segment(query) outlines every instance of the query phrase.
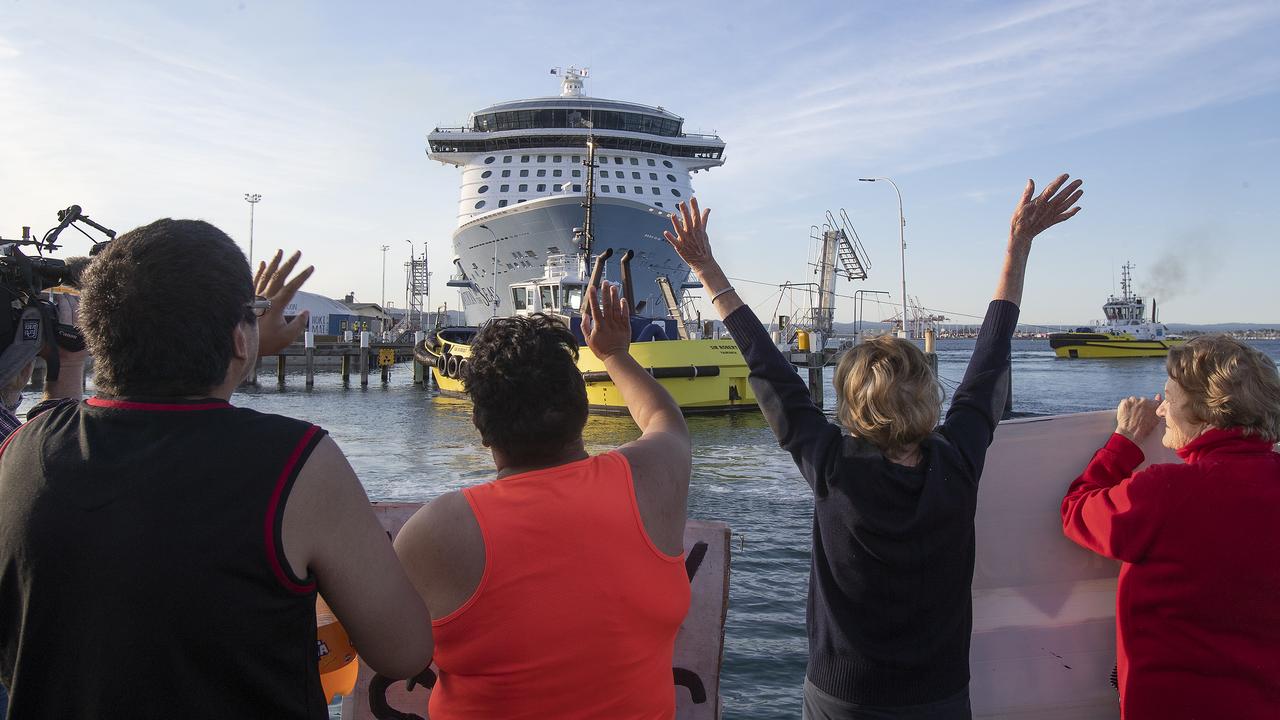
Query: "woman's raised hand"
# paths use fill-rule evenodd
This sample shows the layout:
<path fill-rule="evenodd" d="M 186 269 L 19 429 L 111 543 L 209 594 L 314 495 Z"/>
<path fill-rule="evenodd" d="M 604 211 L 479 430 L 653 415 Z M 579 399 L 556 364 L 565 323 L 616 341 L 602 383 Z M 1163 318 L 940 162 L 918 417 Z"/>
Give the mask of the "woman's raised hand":
<path fill-rule="evenodd" d="M 601 288 L 589 288 L 587 295 L 587 311 L 582 318 L 582 331 L 588 348 L 602 361 L 616 355 L 624 355 L 628 352 L 631 339 L 630 315 L 626 298 L 622 297 L 617 286 L 607 283 Z"/>
<path fill-rule="evenodd" d="M 1035 182 L 1029 179 L 1021 199 L 1012 217 L 1010 238 L 1011 243 L 1028 247 L 1035 236 L 1052 226 L 1073 217 L 1081 209 L 1073 206 L 1084 193 L 1081 189 L 1082 181 L 1077 179 L 1064 186 L 1070 176 L 1064 173 L 1051 182 L 1038 197 L 1033 197 L 1035 190 Z"/>
<path fill-rule="evenodd" d="M 696 274 L 716 265 L 716 261 L 712 255 L 709 239 L 706 230 L 710 209 L 701 212 L 696 198 L 691 198 L 688 203 L 679 203 L 677 211 L 670 218 L 675 232 L 665 231 L 664 236 L 682 258 Z"/>

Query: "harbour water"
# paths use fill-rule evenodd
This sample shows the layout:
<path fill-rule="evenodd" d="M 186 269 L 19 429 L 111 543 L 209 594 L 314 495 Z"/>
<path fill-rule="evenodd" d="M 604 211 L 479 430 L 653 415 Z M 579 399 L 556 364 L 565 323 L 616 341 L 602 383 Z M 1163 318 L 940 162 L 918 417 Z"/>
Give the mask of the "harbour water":
<path fill-rule="evenodd" d="M 689 418 L 694 454 L 689 516 L 724 521 L 743 539 L 741 550 L 735 539 L 722 683 L 726 718 L 779 719 L 797 717 L 806 657 L 804 618 L 812 505 L 807 487 L 787 455 L 780 450 L 760 414 L 752 413 Z M 344 388 L 336 372 L 317 375 L 315 389 L 304 391 L 301 374 L 291 376 L 284 390 L 268 379 L 258 388 L 241 392 L 232 400 L 236 404 L 310 420 L 327 429 L 345 452 L 373 500 L 426 501 L 444 492 L 491 479 L 491 462 L 470 422 L 470 404 L 413 387 L 409 366 L 397 366 L 387 387 L 373 381 L 368 389 Z M 1016 340 L 1013 346 L 1015 410 L 1023 413 L 1051 414 L 1111 408 L 1126 395 L 1159 393 L 1165 378 L 1163 359 L 1058 360 L 1044 340 Z M 601 452 L 635 438 L 639 433 L 627 417 L 592 417 L 584 435 L 590 451 Z M 939 341 L 939 373 L 949 393 L 961 378 L 973 347 L 973 340 Z M 1260 341 L 1255 344 L 1280 362 L 1280 341 Z"/>

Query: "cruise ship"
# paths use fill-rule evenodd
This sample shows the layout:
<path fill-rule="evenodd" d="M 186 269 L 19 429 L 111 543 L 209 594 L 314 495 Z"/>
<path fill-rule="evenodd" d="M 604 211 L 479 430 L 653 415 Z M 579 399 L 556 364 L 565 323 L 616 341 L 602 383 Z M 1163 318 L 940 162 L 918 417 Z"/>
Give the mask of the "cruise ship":
<path fill-rule="evenodd" d="M 618 280 L 617 258 L 632 250 L 633 306 L 677 318 L 688 290 L 699 287 L 690 277 L 689 268 L 661 235 L 670 226 L 669 213 L 693 194 L 691 174 L 723 165 L 725 144 L 718 136 L 684 132 L 684 119 L 660 107 L 590 97 L 582 93 L 587 70 L 574 68 L 551 71 L 561 81 L 560 95 L 499 103 L 474 112 L 465 128 L 436 128 L 429 136 L 428 158 L 457 166 L 462 171 L 457 228 L 452 236 L 454 273 L 448 284 L 459 289 L 468 325 L 478 325 L 492 317 L 508 316 L 517 310 L 510 286 L 541 277 L 549 257 L 576 253 L 575 229 L 584 227 L 587 143 L 593 139 L 595 152 L 592 248 L 614 248 L 614 259 L 605 270 L 606 279 Z"/>

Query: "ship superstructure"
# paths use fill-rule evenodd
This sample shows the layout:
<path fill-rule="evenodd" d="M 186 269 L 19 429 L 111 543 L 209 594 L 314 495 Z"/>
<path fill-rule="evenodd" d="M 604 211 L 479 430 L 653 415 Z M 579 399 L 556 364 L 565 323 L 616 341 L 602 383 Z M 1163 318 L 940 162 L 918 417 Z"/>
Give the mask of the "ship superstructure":
<path fill-rule="evenodd" d="M 675 290 L 674 301 L 681 304 L 687 289 L 693 287 L 688 268 L 662 236 L 670 211 L 693 194 L 691 174 L 723 165 L 724 142 L 718 136 L 683 132 L 684 119 L 660 107 L 590 97 L 582 93 L 586 70 L 571 68 L 558 72 L 562 85 L 561 95 L 500 103 L 474 112 L 465 128 L 436 128 L 429 136 L 428 157 L 457 166 L 462 172 L 457 228 L 453 236 L 455 274 L 448 285 L 459 288 L 468 323 L 476 325 L 491 317 L 513 314 L 510 285 L 541 277 L 549 256 L 575 253 L 574 228 L 582 228 L 587 171 L 594 171 L 592 246 L 634 251 L 632 265 L 637 306 L 641 301 L 654 309 L 670 304 L 672 296 L 663 292 L 661 283 Z M 595 168 L 585 167 L 588 140 L 595 142 Z M 606 277 L 617 278 L 616 268 L 606 270 Z"/>
<path fill-rule="evenodd" d="M 1145 300 L 1132 291 L 1132 263 L 1127 262 L 1122 267 L 1121 296 L 1110 295 L 1102 308 L 1106 319 L 1099 321 L 1092 327 L 1082 327 L 1070 332 L 1049 334 L 1050 344 L 1060 358 L 1157 357 L 1167 355 L 1169 347 L 1185 342 L 1185 338 L 1169 334 L 1167 327 L 1157 321 L 1155 299 L 1152 300 L 1152 320 L 1147 322 Z"/>

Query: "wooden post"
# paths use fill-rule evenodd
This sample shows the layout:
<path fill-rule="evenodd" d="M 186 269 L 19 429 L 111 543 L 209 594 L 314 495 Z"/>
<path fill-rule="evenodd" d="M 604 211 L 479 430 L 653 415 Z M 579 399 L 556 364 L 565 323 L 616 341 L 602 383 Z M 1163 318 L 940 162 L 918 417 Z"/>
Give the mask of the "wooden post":
<path fill-rule="evenodd" d="M 307 331 L 304 335 L 305 357 L 305 385 L 308 389 L 314 386 L 315 354 L 315 337 L 313 332 Z"/>
<path fill-rule="evenodd" d="M 390 366 L 384 365 L 381 368 L 381 382 L 385 385 L 389 383 L 389 372 Z"/>
<path fill-rule="evenodd" d="M 277 370 L 278 384 L 282 386 L 286 384 L 286 355 L 282 352 L 277 357 Z"/>
<path fill-rule="evenodd" d="M 368 387 L 369 363 L 369 348 L 371 337 L 369 331 L 361 331 L 360 336 L 359 367 L 361 387 Z"/>
<path fill-rule="evenodd" d="M 413 381 L 415 385 L 419 385 L 426 389 L 429 385 L 430 370 L 417 360 L 416 348 L 425 338 L 425 334 L 422 330 L 414 332 L 413 377 Z"/>
<path fill-rule="evenodd" d="M 820 409 L 824 407 L 823 388 L 824 381 L 823 372 L 823 353 L 808 353 L 809 386 L 812 402 Z"/>

